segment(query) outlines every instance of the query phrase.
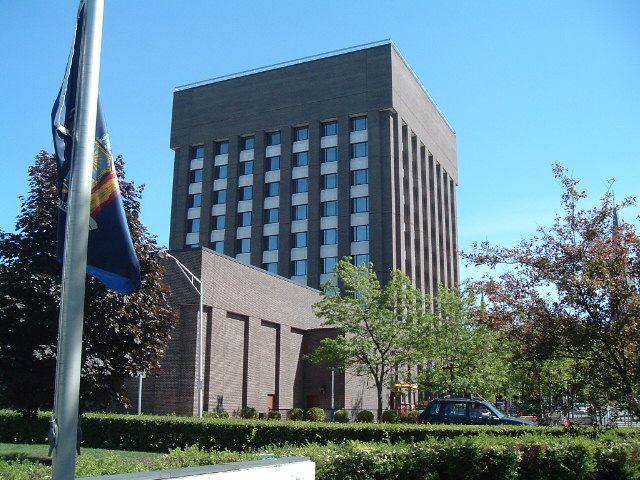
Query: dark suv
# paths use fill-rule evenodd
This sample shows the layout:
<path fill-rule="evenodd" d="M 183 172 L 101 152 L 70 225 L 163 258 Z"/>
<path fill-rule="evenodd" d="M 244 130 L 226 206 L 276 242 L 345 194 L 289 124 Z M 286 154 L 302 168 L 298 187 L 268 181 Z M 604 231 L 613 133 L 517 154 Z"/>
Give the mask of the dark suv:
<path fill-rule="evenodd" d="M 499 410 L 491 403 L 476 399 L 454 398 L 433 399 L 420 414 L 418 418 L 420 423 L 468 424 L 473 425 L 536 425 L 536 423 L 522 418 L 508 416 Z"/>

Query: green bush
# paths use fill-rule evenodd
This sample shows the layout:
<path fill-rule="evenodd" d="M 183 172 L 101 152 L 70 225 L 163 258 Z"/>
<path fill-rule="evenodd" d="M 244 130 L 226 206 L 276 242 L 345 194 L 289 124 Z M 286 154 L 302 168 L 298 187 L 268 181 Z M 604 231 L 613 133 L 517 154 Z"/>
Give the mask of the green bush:
<path fill-rule="evenodd" d="M 324 422 L 320 423 L 284 421 L 280 422 L 267 422 L 256 420 L 199 418 L 189 417 L 139 415 L 125 415 L 89 413 L 83 415 L 82 428 L 85 447 L 128 450 L 167 452 L 171 449 L 197 444 L 204 449 L 243 451 L 265 447 L 285 445 L 300 446 L 311 442 L 320 444 L 342 443 L 348 440 L 397 443 L 412 441 L 417 442 L 433 439 L 440 441 L 460 437 L 472 438 L 487 435 L 502 438 L 539 438 L 546 442 L 548 438 L 572 439 L 581 438 L 596 440 L 614 445 L 627 441 L 640 441 L 640 429 L 634 428 L 605 429 L 592 427 L 575 430 L 553 427 L 486 426 L 354 423 Z M 0 442 L 15 443 L 46 443 L 49 415 L 42 413 L 36 418 L 25 418 L 15 412 L 0 411 Z M 617 454 L 615 449 L 602 458 L 614 458 Z"/>
<path fill-rule="evenodd" d="M 228 412 L 223 410 L 223 411 L 204 412 L 203 415 L 206 418 L 211 418 L 220 419 L 229 418 L 229 414 Z"/>
<path fill-rule="evenodd" d="M 290 409 L 287 414 L 287 417 L 289 420 L 296 421 L 302 420 L 304 418 L 304 414 L 302 409 L 297 407 Z"/>
<path fill-rule="evenodd" d="M 317 422 L 324 422 L 326 419 L 326 414 L 324 410 L 322 408 L 318 407 L 312 407 L 307 410 L 306 415 L 306 419 L 310 421 Z"/>
<path fill-rule="evenodd" d="M 246 406 L 241 408 L 240 413 L 240 417 L 244 419 L 256 419 L 257 417 L 257 412 L 255 408 L 250 406 Z"/>
<path fill-rule="evenodd" d="M 538 480 L 638 480 L 640 476 L 640 439 L 619 439 L 614 441 L 571 436 L 557 437 L 529 434 L 521 437 L 495 436 L 485 434 L 474 437 L 436 438 L 414 443 L 398 443 L 349 441 L 341 444 L 331 443 L 327 445 L 310 444 L 300 447 L 270 447 L 251 452 L 213 451 L 197 446 L 173 449 L 167 454 L 143 460 L 136 458 L 129 459 L 110 454 L 98 457 L 88 452 L 78 457 L 78 475 L 96 476 L 104 474 L 166 469 L 250 460 L 260 458 L 260 451 L 272 453 L 275 457 L 296 456 L 308 456 L 316 463 L 316 480 L 420 479 Z M 38 463 L 19 459 L 11 461 L 0 460 L 0 478 L 11 480 L 43 480 L 52 478 L 50 468 Z M 305 421 L 297 426 L 313 425 Z"/>
<path fill-rule="evenodd" d="M 276 410 L 270 410 L 268 413 L 267 418 L 271 420 L 279 420 L 281 419 L 281 415 L 280 411 Z"/>
<path fill-rule="evenodd" d="M 334 413 L 334 421 L 338 423 L 348 423 L 349 421 L 349 415 L 347 411 L 342 409 L 340 410 L 336 410 Z"/>
<path fill-rule="evenodd" d="M 405 417 L 402 417 L 401 420 L 404 423 L 416 424 L 418 422 L 418 418 L 419 414 L 418 410 L 410 410 Z"/>
<path fill-rule="evenodd" d="M 395 410 L 384 410 L 382 416 L 382 422 L 385 423 L 397 423 L 401 420 L 398 414 Z"/>
<path fill-rule="evenodd" d="M 361 410 L 363 411 L 359 411 L 356 417 L 356 421 L 362 423 L 372 423 L 374 420 L 374 415 L 371 411 L 367 410 Z"/>

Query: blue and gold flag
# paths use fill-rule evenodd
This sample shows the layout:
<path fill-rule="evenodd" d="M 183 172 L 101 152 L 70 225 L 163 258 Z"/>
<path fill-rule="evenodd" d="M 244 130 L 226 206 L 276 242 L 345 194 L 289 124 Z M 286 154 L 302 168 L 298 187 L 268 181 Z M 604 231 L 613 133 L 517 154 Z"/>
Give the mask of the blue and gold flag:
<path fill-rule="evenodd" d="M 93 173 L 87 254 L 87 273 L 100 281 L 111 289 L 124 294 L 131 293 L 141 287 L 140 266 L 134 249 L 126 219 L 109 139 L 101 109 L 98 101 L 96 125 L 96 137 L 93 160 Z M 82 49 L 82 33 L 85 23 L 85 4 L 81 2 L 78 14 L 75 38 L 62 86 L 52 111 L 52 130 L 58 169 L 59 220 L 58 225 L 58 260 L 63 261 L 67 203 L 72 170 L 71 166 L 74 143 L 74 124 Z"/>

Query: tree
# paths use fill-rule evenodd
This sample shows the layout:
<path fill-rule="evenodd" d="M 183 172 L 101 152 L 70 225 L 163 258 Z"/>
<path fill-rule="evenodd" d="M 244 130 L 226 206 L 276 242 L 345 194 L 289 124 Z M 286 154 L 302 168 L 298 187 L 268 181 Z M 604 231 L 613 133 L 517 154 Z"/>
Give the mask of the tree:
<path fill-rule="evenodd" d="M 0 233 L 0 405 L 32 413 L 39 408 L 51 408 L 53 399 L 61 269 L 56 257 L 57 204 L 55 157 L 43 151 L 36 156 L 35 164 L 29 168 L 29 193 L 21 198 L 22 206 L 16 225 L 16 233 Z M 128 223 L 141 267 L 143 288 L 128 296 L 117 294 L 88 276 L 86 283 L 81 391 L 82 409 L 103 408 L 127 401 L 124 390 L 125 379 L 158 367 L 176 317 L 168 302 L 169 290 L 163 280 L 163 269 L 159 247 L 139 219 L 141 197 L 143 189 L 124 179 L 124 162 L 120 156 L 115 162 Z"/>
<path fill-rule="evenodd" d="M 501 340 L 499 333 L 487 327 L 481 320 L 482 309 L 476 306 L 476 297 L 472 291 L 441 287 L 438 289 L 435 312 L 430 317 L 432 333 L 431 340 L 422 344 L 426 349 L 423 356 L 429 360 L 427 367 L 421 372 L 420 381 L 424 391 L 442 393 L 457 396 L 471 396 L 492 397 L 505 390 L 508 378 L 506 365 L 509 351 Z"/>
<path fill-rule="evenodd" d="M 640 297 L 638 291 L 638 280 L 640 276 L 640 238 L 631 224 L 617 221 L 617 211 L 634 203 L 632 198 L 617 204 L 609 191 L 595 208 L 579 209 L 579 202 L 587 195 L 578 189 L 578 181 L 568 177 L 562 166 L 556 165 L 554 172 L 564 188 L 562 199 L 564 214 L 548 229 L 542 228 L 534 238 L 522 242 L 514 248 L 495 247 L 486 242 L 474 246 L 474 250 L 465 257 L 475 264 L 493 267 L 499 264 L 511 265 L 511 269 L 497 280 L 490 278 L 477 282 L 475 287 L 487 293 L 490 303 L 489 316 L 494 324 L 505 326 L 514 340 L 531 359 L 572 359 L 579 368 L 578 373 L 596 390 L 640 417 Z"/>
<path fill-rule="evenodd" d="M 409 278 L 401 272 L 393 271 L 387 284 L 381 285 L 371 265 L 354 266 L 347 256 L 337 264 L 336 274 L 340 287 L 331 284 L 327 285 L 320 301 L 314 305 L 314 311 L 318 317 L 325 319 L 324 325 L 335 328 L 338 333 L 337 338 L 326 338 L 322 340 L 320 346 L 309 355 L 310 361 L 334 367 L 353 368 L 358 375 L 365 375 L 373 379 L 377 392 L 377 419 L 381 420 L 383 407 L 383 388 L 391 373 L 396 367 L 414 365 L 419 353 L 415 346 L 427 332 L 425 311 L 428 305 L 422 293 L 413 287 Z"/>

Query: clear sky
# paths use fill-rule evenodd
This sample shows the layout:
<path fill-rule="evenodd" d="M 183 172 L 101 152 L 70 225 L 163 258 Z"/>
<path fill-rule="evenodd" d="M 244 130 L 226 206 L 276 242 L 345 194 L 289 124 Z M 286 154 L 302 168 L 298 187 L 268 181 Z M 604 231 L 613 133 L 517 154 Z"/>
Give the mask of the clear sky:
<path fill-rule="evenodd" d="M 173 87 L 227 74 L 384 39 L 391 38 L 457 132 L 459 170 L 458 208 L 459 238 L 462 248 L 486 239 L 505 247 L 532 235 L 537 227 L 550 224 L 559 211 L 560 189 L 551 172 L 553 162 L 562 162 L 596 199 L 608 189 L 608 179 L 615 178 L 615 197 L 636 196 L 640 182 L 640 1 L 632 0 L 529 1 L 347 1 L 295 2 L 291 1 L 135 0 L 106 0 L 101 77 L 101 96 L 115 154 L 124 154 L 128 179 L 147 185 L 141 218 L 163 246 L 168 244 L 173 155 L 169 145 Z M 18 196 L 27 192 L 27 169 L 40 149 L 51 150 L 50 109 L 60 86 L 70 48 L 78 2 L 74 0 L 1 0 L 0 57 L 0 138 L 3 153 L 0 228 L 12 232 L 20 206 Z M 622 217 L 638 226 L 639 207 L 620 212 Z M 463 266 L 463 277 L 475 274 Z"/>

